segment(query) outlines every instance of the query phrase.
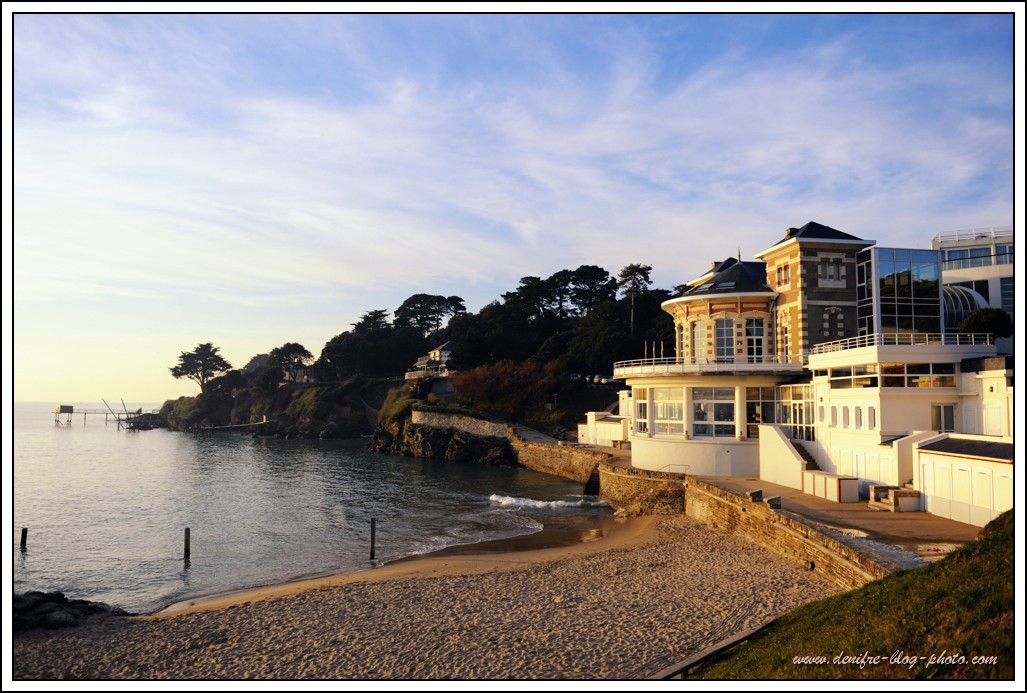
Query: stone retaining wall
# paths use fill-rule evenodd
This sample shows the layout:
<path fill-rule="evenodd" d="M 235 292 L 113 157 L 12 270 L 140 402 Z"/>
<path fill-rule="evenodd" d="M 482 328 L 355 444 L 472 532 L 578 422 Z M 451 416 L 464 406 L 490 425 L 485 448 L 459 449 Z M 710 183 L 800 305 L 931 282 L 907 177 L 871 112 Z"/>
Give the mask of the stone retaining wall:
<path fill-rule="evenodd" d="M 599 465 L 600 479 L 600 498 L 629 515 L 680 514 L 684 509 L 685 490 L 681 475 L 618 466 L 602 461 Z"/>
<path fill-rule="evenodd" d="M 698 479 L 665 472 L 657 472 L 614 465 L 608 453 L 585 447 L 524 441 L 510 426 L 469 416 L 436 412 L 415 412 L 412 420 L 420 425 L 461 430 L 474 435 L 508 438 L 521 464 L 530 469 L 563 477 L 584 483 L 597 464 L 600 472 L 600 498 L 629 515 L 686 513 L 690 517 L 712 527 L 740 535 L 823 574 L 829 579 L 846 589 L 854 589 L 888 574 L 889 568 L 795 517 L 774 509 L 756 493 L 748 499 Z"/>
<path fill-rule="evenodd" d="M 686 483 L 685 511 L 687 515 L 710 526 L 740 535 L 811 568 L 846 589 L 858 588 L 889 573 L 890 569 L 853 548 L 794 518 L 775 511 L 764 502 L 740 497 L 728 491 L 696 479 L 688 479 Z"/>
<path fill-rule="evenodd" d="M 593 468 L 600 462 L 609 459 L 610 455 L 603 452 L 574 445 L 551 444 L 526 441 L 517 434 L 514 428 L 506 424 L 455 413 L 429 412 L 414 410 L 412 414 L 412 423 L 436 428 L 460 430 L 473 435 L 508 438 L 520 464 L 529 469 L 562 477 L 585 484 Z"/>
<path fill-rule="evenodd" d="M 415 408 L 411 413 L 411 421 L 416 424 L 443 429 L 451 428 L 459 430 L 475 435 L 490 437 L 509 437 L 509 429 L 507 425 L 470 416 L 430 411 L 420 411 Z"/>

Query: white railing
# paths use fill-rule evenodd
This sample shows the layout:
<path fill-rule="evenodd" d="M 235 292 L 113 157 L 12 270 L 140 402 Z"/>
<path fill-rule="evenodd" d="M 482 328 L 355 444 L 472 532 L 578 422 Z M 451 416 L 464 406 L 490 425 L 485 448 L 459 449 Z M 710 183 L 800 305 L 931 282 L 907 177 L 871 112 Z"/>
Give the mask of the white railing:
<path fill-rule="evenodd" d="M 967 334 L 941 333 L 904 334 L 896 333 L 874 333 L 845 339 L 828 342 L 817 345 L 812 348 L 810 354 L 822 354 L 870 346 L 886 346 L 937 345 L 970 346 L 985 346 L 993 344 L 992 335 L 987 333 L 971 333 Z"/>
<path fill-rule="evenodd" d="M 998 227 L 987 227 L 944 232 L 937 234 L 931 242 L 936 243 L 951 241 L 959 241 L 983 239 L 996 239 L 1010 237 L 1014 235 L 1012 226 L 1002 226 Z"/>
<path fill-rule="evenodd" d="M 701 372 L 733 372 L 749 370 L 801 370 L 806 360 L 805 355 L 777 356 L 772 354 L 756 357 L 741 357 L 737 358 L 727 357 L 684 357 L 648 358 L 614 362 L 614 376 L 623 375 L 628 371 L 639 374 Z"/>

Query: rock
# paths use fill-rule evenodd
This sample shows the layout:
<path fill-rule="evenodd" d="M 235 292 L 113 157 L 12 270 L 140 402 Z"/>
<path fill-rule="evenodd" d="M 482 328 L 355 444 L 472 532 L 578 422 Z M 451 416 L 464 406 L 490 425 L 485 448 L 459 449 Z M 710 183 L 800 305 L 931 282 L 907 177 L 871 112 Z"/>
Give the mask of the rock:
<path fill-rule="evenodd" d="M 125 611 L 102 603 L 83 600 L 68 600 L 62 592 L 46 593 L 32 591 L 22 594 L 15 594 L 12 600 L 13 626 L 14 630 L 26 630 L 35 628 L 54 629 L 75 626 L 87 619 L 101 615 L 128 615 Z"/>

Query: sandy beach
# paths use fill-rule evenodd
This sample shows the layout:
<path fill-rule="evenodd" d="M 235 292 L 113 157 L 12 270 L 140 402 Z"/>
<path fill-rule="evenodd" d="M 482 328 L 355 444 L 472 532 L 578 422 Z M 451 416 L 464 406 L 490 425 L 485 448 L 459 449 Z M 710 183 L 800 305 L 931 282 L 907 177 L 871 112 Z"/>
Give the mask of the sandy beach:
<path fill-rule="evenodd" d="M 248 679 L 371 680 L 642 679 L 730 635 L 761 624 L 801 604 L 837 593 L 840 589 L 819 576 L 744 539 L 709 528 L 683 516 L 632 518 L 601 539 L 571 546 L 500 553 L 437 555 L 392 564 L 372 570 L 304 581 L 199 600 L 150 616 L 102 619 L 61 631 L 34 631 L 14 636 L 12 652 L 13 679 L 30 679 Z"/>

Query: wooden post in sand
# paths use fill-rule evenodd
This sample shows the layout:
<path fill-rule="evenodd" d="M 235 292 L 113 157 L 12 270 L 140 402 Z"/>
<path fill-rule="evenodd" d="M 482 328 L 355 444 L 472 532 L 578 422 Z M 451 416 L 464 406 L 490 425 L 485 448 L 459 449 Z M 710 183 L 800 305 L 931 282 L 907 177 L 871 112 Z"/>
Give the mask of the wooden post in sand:
<path fill-rule="evenodd" d="M 190 528 L 186 527 L 184 530 L 184 559 L 187 560 L 190 558 Z"/>
<path fill-rule="evenodd" d="M 373 560 L 375 559 L 375 543 L 376 523 L 376 519 L 372 517 L 371 522 L 371 538 L 370 559 Z"/>
<path fill-rule="evenodd" d="M 21 530 L 20 545 L 20 549 L 22 552 L 26 552 L 27 536 L 28 529 L 23 527 Z"/>

